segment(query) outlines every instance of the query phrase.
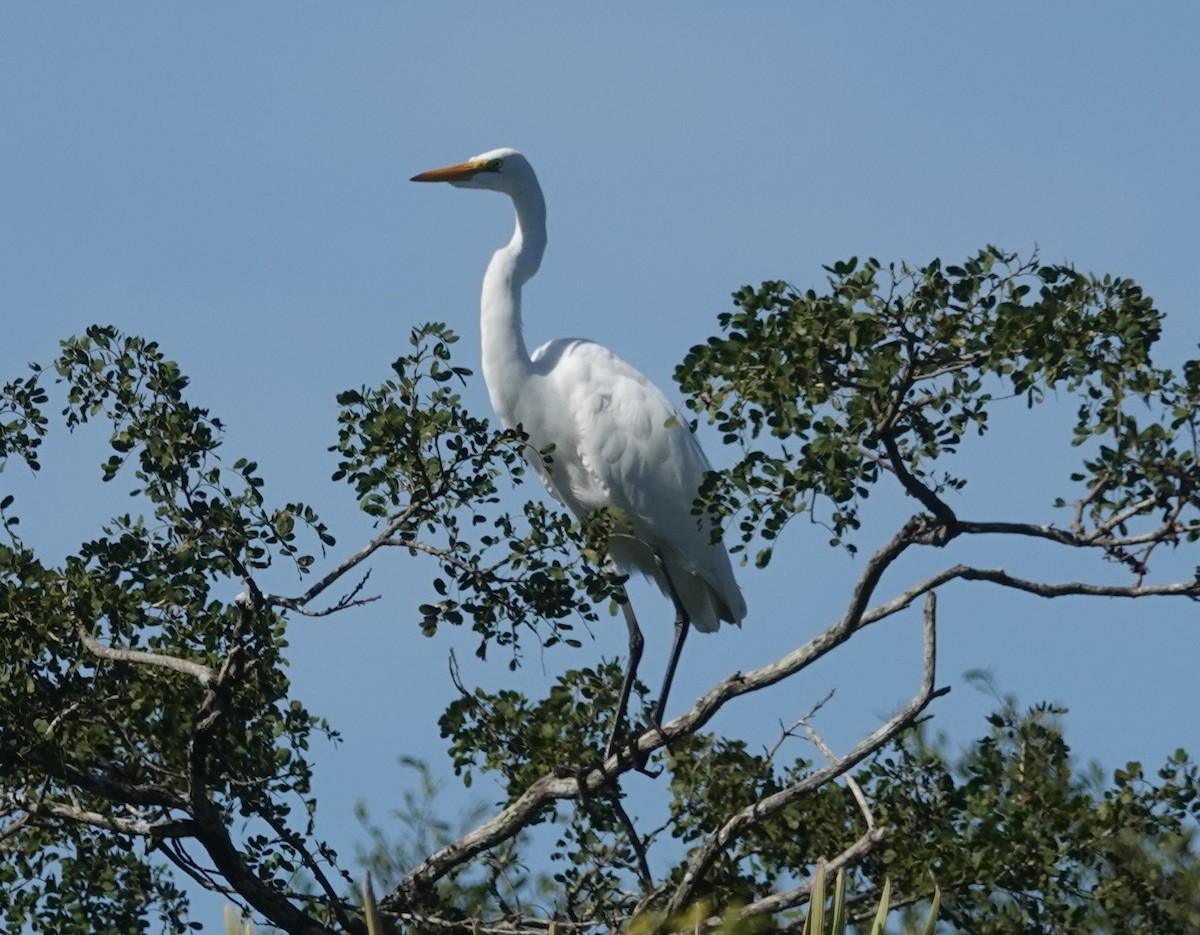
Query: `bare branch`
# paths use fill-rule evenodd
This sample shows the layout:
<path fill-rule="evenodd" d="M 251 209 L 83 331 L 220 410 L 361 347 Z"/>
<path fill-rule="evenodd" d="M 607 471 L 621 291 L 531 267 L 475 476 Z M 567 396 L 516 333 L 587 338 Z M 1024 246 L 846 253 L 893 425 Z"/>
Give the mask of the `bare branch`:
<path fill-rule="evenodd" d="M 82 623 L 77 623 L 76 632 L 84 645 L 94 656 L 106 660 L 167 669 L 190 676 L 198 680 L 201 685 L 209 685 L 215 677 L 213 670 L 207 666 L 197 662 L 159 653 L 108 646 L 100 643 L 86 630 Z"/>
<path fill-rule="evenodd" d="M 1000 569 L 985 569 L 959 564 L 945 569 L 915 585 L 893 599 L 862 614 L 860 625 L 865 627 L 910 606 L 915 599 L 953 580 L 987 581 L 1002 586 L 1048 598 L 1053 598 L 1072 595 L 1135 598 L 1158 596 L 1180 596 L 1200 600 L 1200 580 L 1184 581 L 1155 585 L 1106 585 L 1081 582 L 1047 583 L 1016 577 Z"/>
<path fill-rule="evenodd" d="M 804 715 L 797 719 L 790 727 L 784 728 L 780 721 L 781 731 L 780 736 L 766 753 L 766 758 L 771 761 L 784 743 L 790 738 L 796 736 L 795 732 L 797 728 L 804 726 L 834 697 L 835 690 L 831 689 Z"/>
<path fill-rule="evenodd" d="M 853 775 L 846 773 L 842 777 L 855 799 L 863 815 L 868 832 L 876 826 L 873 814 L 862 788 Z M 837 763 L 838 759 L 807 720 L 800 721 L 810 739 L 821 751 L 831 763 Z M 927 597 L 927 614 L 932 613 L 931 605 L 935 606 L 936 595 L 931 593 Z"/>
<path fill-rule="evenodd" d="M 1000 534 L 1019 535 L 1046 539 L 1059 544 L 1080 548 L 1108 548 L 1150 544 L 1166 540 L 1172 540 L 1192 529 L 1193 525 L 1184 525 L 1171 521 L 1138 535 L 1113 537 L 1109 534 L 1117 526 L 1153 508 L 1158 502 L 1152 499 L 1143 501 L 1112 517 L 1090 532 L 1065 529 L 1047 524 L 1018 523 L 1014 522 L 958 521 L 957 531 L 968 534 Z"/>
<path fill-rule="evenodd" d="M 811 880 L 791 890 L 771 895 L 746 906 L 740 913 L 740 918 L 775 914 L 805 903 L 810 897 L 812 886 Z M 835 874 L 843 869 L 854 865 L 869 853 L 884 837 L 883 829 L 873 827 L 843 851 L 825 863 L 827 874 Z M 775 930 L 781 932 L 800 932 L 804 925 L 803 919 Z M 714 927 L 723 921 L 719 916 L 705 921 L 705 927 Z"/>
<path fill-rule="evenodd" d="M 156 820 L 125 818 L 104 814 L 80 807 L 60 802 L 41 800 L 34 802 L 26 801 L 11 793 L 5 793 L 5 807 L 19 810 L 31 817 L 47 817 L 90 826 L 136 837 L 155 838 L 191 837 L 195 827 L 190 820 L 163 818 Z"/>
<path fill-rule="evenodd" d="M 265 594 L 264 599 L 267 604 L 300 612 L 321 594 L 389 542 L 393 535 L 407 523 L 418 510 L 417 504 L 409 504 L 404 510 L 392 516 L 383 531 L 358 551 L 341 562 L 313 584 L 300 597 L 290 598 Z M 344 606 L 355 606 L 378 599 L 373 596 L 348 603 Z M 366 575 L 352 594 L 356 594 L 366 579 Z M 333 611 L 329 610 L 322 613 L 309 613 L 314 616 L 321 616 Z M 336 603 L 334 609 L 342 609 Z"/>
<path fill-rule="evenodd" d="M 868 756 L 880 749 L 911 725 L 932 700 L 946 691 L 935 690 L 936 652 L 936 631 L 935 600 L 932 594 L 928 597 L 924 622 L 924 669 L 922 683 L 916 695 L 902 710 L 861 741 L 845 756 L 816 771 L 789 787 L 759 800 L 735 812 L 693 852 L 681 882 L 666 905 L 665 914 L 669 917 L 680 912 L 692 902 L 711 865 L 732 843 L 749 829 L 848 771 Z M 866 848 L 873 846 L 876 837 L 869 832 L 860 843 Z"/>

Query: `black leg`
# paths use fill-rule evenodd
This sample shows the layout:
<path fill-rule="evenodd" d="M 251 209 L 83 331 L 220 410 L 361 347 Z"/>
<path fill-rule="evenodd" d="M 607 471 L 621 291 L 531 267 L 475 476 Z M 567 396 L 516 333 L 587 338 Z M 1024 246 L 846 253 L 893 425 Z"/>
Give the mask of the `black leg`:
<path fill-rule="evenodd" d="M 663 572 L 669 587 L 669 592 L 676 610 L 674 643 L 660 694 L 652 713 L 652 721 L 656 727 L 660 727 L 668 696 L 684 643 L 690 627 L 689 618 L 664 567 Z"/>
<path fill-rule="evenodd" d="M 624 730 L 628 704 L 639 663 L 643 652 L 644 640 L 635 615 L 624 588 L 622 587 L 620 600 L 623 613 L 626 620 L 629 636 L 629 657 L 625 676 L 621 691 L 616 717 L 605 749 L 605 760 L 613 755 L 620 745 Z"/>

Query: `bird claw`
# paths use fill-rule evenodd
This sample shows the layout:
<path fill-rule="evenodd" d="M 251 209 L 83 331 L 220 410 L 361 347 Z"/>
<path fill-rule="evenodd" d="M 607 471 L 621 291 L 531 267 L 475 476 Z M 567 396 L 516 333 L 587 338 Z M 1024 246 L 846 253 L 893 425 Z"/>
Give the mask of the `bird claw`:
<path fill-rule="evenodd" d="M 574 770 L 572 774 L 576 781 L 577 785 L 577 799 L 580 805 L 585 808 L 590 802 L 592 798 L 592 794 L 587 782 L 587 777 L 591 772 L 594 767 L 588 766 L 581 766 Z"/>
<path fill-rule="evenodd" d="M 634 771 L 654 779 L 662 773 L 662 769 L 648 769 L 647 765 L 649 754 L 640 750 L 636 744 L 645 731 L 631 734 L 623 729 L 611 736 L 606 747 L 604 759 L 609 760 L 613 755 L 617 755 L 619 763 L 626 755 Z M 656 726 L 647 729 L 657 730 Z"/>

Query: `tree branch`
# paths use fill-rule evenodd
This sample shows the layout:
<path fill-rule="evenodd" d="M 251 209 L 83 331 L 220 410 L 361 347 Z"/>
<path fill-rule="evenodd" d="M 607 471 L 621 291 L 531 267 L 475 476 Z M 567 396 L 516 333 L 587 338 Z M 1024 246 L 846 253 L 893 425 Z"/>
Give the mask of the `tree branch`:
<path fill-rule="evenodd" d="M 601 766 L 577 778 L 550 773 L 537 780 L 502 811 L 456 841 L 436 851 L 409 872 L 402 882 L 380 902 L 383 909 L 394 915 L 420 903 L 437 881 L 457 866 L 520 832 L 551 800 L 593 795 L 675 738 L 694 734 L 733 698 L 771 686 L 805 668 L 849 639 L 858 630 L 908 607 L 918 597 L 956 579 L 985 581 L 1045 597 L 1076 595 L 1128 597 L 1173 596 L 1200 598 L 1200 581 L 1144 586 L 1105 585 L 1076 582 L 1049 584 L 1020 578 L 998 569 L 990 570 L 959 564 L 939 572 L 886 603 L 867 609 L 883 574 L 912 544 L 941 545 L 947 528 L 933 518 L 918 513 L 867 562 L 843 617 L 804 645 L 776 661 L 746 674 L 737 673 L 716 684 L 689 710 L 658 729 L 647 730 Z M 920 708 L 885 726 L 898 725 L 880 742 L 879 731 L 862 741 L 836 768 L 828 767 L 813 775 L 818 781 L 795 792 L 779 793 L 796 797 L 841 774 L 906 726 L 941 691 L 931 691 L 929 697 L 920 696 Z M 775 807 L 766 799 L 754 808 Z M 739 832 L 736 825 L 725 833 Z"/>
<path fill-rule="evenodd" d="M 951 508 L 929 487 L 916 478 L 908 469 L 889 425 L 881 434 L 880 438 L 887 453 L 890 466 L 907 493 L 917 499 L 936 519 L 942 528 L 942 537 L 936 544 L 943 545 L 958 532 L 956 516 Z"/>
<path fill-rule="evenodd" d="M 1055 543 L 1080 548 L 1114 548 L 1149 544 L 1171 539 L 1194 529 L 1195 525 L 1183 525 L 1173 521 L 1136 535 L 1115 537 L 1109 535 L 1113 528 L 1152 508 L 1157 501 L 1147 500 L 1133 506 L 1108 520 L 1090 532 L 1070 530 L 1047 524 L 989 521 L 957 521 L 958 531 L 967 534 L 1003 534 L 1027 536 L 1046 539 Z"/>
<path fill-rule="evenodd" d="M 777 661 L 746 674 L 734 674 L 709 690 L 690 710 L 660 728 L 650 728 L 600 766 L 579 777 L 565 777 L 553 771 L 539 778 L 501 812 L 450 844 L 440 848 L 411 870 L 396 888 L 381 900 L 381 909 L 395 915 L 421 902 L 437 881 L 461 863 L 520 832 L 551 800 L 595 795 L 612 781 L 674 738 L 694 734 L 730 700 L 744 694 L 766 688 L 798 672 L 846 641 L 860 626 L 866 606 L 885 569 L 912 544 L 929 540 L 935 527 L 926 516 L 914 516 L 895 537 L 869 559 L 844 617 L 806 644 Z"/>
<path fill-rule="evenodd" d="M 924 619 L 924 667 L 922 683 L 916 695 L 900 712 L 857 744 L 847 755 L 810 774 L 804 779 L 735 812 L 693 852 L 681 881 L 665 907 L 665 915 L 669 918 L 683 911 L 695 898 L 708 870 L 719 856 L 749 829 L 841 775 L 884 746 L 910 726 L 931 701 L 948 690 L 936 690 L 934 685 L 936 669 L 936 601 L 933 594 L 928 594 Z M 875 836 L 871 829 L 850 850 L 857 854 L 860 846 L 864 852 L 883 836 L 881 831 Z"/>
<path fill-rule="evenodd" d="M 813 882 L 809 880 L 794 889 L 769 896 L 748 905 L 741 911 L 739 918 L 772 915 L 798 906 L 809 900 Z M 838 855 L 826 862 L 827 877 L 856 864 L 872 850 L 885 836 L 881 828 L 873 827 Z M 798 920 L 791 924 L 772 930 L 778 932 L 802 932 L 806 921 Z M 723 920 L 718 916 L 705 921 L 705 928 L 719 927 Z"/>
<path fill-rule="evenodd" d="M 213 670 L 207 666 L 197 662 L 159 653 L 108 646 L 100 643 L 89 633 L 82 623 L 77 621 L 76 631 L 84 646 L 96 657 L 107 660 L 167 669 L 193 677 L 205 686 L 209 685 L 215 677 Z"/>
<path fill-rule="evenodd" d="M 187 819 L 162 818 L 157 820 L 122 818 L 59 802 L 47 801 L 28 802 L 7 791 L 3 796 L 6 808 L 19 810 L 32 817 L 49 817 L 77 824 L 82 824 L 136 837 L 155 839 L 185 837 L 191 837 L 194 832 L 194 823 Z"/>
<path fill-rule="evenodd" d="M 197 712 L 188 753 L 189 777 L 188 799 L 195 826 L 195 837 L 205 849 L 220 874 L 243 899 L 290 935 L 333 935 L 333 931 L 317 922 L 295 906 L 287 896 L 264 881 L 248 867 L 231 839 L 225 814 L 211 798 L 208 768 L 209 749 L 215 729 L 226 713 L 234 685 L 245 669 L 243 637 L 254 609 L 243 603 L 238 623 L 231 639 L 231 647 Z"/>
<path fill-rule="evenodd" d="M 389 544 L 389 540 L 418 511 L 417 505 L 410 503 L 404 510 L 392 516 L 383 531 L 359 550 L 342 561 L 308 588 L 303 594 L 295 598 L 289 598 L 276 595 L 264 595 L 265 602 L 269 605 L 314 615 L 325 615 L 302 610 L 331 586 L 385 545 Z M 356 602 L 363 603 L 377 599 L 373 596 Z M 340 609 L 340 605 L 334 605 L 334 609 Z"/>

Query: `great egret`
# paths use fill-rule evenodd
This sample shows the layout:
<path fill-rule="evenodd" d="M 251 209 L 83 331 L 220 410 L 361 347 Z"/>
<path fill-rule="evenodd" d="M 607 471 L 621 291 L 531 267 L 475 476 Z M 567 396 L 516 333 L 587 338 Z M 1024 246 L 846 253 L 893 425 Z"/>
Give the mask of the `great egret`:
<path fill-rule="evenodd" d="M 582 522 L 602 507 L 631 524 L 608 541 L 610 559 L 623 574 L 636 570 L 655 581 L 672 601 L 676 610 L 674 644 L 652 720 L 659 726 L 689 623 L 705 633 L 717 630 L 722 620 L 740 625 L 747 609 L 724 548 L 711 542 L 711 524 L 692 510 L 709 463 L 682 416 L 648 378 L 603 346 L 584 339 L 555 339 L 528 354 L 522 331 L 520 290 L 539 268 L 547 242 L 545 198 L 530 163 L 518 151 L 506 148 L 484 153 L 465 162 L 418 174 L 412 182 L 447 182 L 458 187 L 500 191 L 513 199 L 517 224 L 511 241 L 495 252 L 484 275 L 481 303 L 482 371 L 493 406 L 506 428 L 520 427 L 529 439 L 528 455 L 550 492 Z M 606 757 L 615 751 L 644 641 L 626 593 L 621 604 L 629 632 L 629 661 Z M 539 453 L 550 450 L 549 462 Z"/>

